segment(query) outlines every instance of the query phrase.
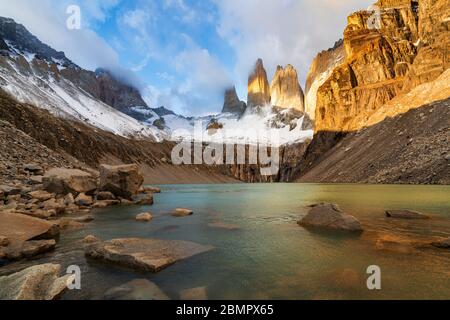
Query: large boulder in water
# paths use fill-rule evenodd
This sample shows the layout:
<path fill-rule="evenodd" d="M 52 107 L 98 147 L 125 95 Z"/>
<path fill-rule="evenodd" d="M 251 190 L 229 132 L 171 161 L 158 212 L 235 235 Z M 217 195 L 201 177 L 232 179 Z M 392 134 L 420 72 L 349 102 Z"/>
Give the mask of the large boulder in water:
<path fill-rule="evenodd" d="M 213 246 L 207 246 L 185 241 L 165 240 L 132 238 L 128 239 L 117 239 L 94 244 L 86 249 L 86 256 L 90 258 L 100 260 L 118 265 L 135 269 L 142 271 L 147 271 L 156 273 L 181 260 L 212 250 Z"/>
<path fill-rule="evenodd" d="M 104 191 L 108 191 L 114 194 L 115 196 L 123 198 L 130 199 L 135 195 L 136 195 L 141 188 L 144 180 L 143 176 L 140 171 L 138 166 L 134 164 L 130 165 L 113 166 L 105 165 L 101 165 L 100 170 L 100 190 Z"/>
<path fill-rule="evenodd" d="M 74 194 L 85 193 L 91 193 L 97 189 L 97 182 L 96 178 L 89 173 L 76 169 L 55 168 L 50 170 L 44 175 L 43 179 L 44 189 L 49 192 L 58 194 L 62 194 L 66 195 L 70 193 Z"/>
<path fill-rule="evenodd" d="M 300 221 L 299 220 L 299 225 L 307 227 L 313 227 L 317 228 L 341 231 L 356 232 L 362 232 L 363 230 L 361 223 L 354 217 L 341 211 L 338 206 L 334 204 L 325 203 L 321 204 L 314 205 L 306 216 Z"/>
<path fill-rule="evenodd" d="M 54 264 L 44 264 L 30 267 L 20 272 L 4 277 L 0 277 L 0 300 L 51 300 L 58 299 L 67 289 L 67 284 L 72 282 L 74 275 L 66 275 L 59 278 L 61 266 Z"/>

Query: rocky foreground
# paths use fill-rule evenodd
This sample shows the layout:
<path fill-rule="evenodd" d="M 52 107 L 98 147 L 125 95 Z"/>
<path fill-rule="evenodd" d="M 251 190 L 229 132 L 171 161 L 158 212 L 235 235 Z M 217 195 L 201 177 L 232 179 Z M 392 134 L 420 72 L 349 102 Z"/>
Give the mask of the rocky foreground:
<path fill-rule="evenodd" d="M 0 185 L 0 237 L 2 246 L 0 248 L 0 259 L 13 260 L 28 258 L 53 250 L 60 231 L 68 229 L 81 227 L 95 218 L 91 214 L 92 209 L 112 206 L 153 205 L 153 193 L 161 191 L 156 188 L 145 189 L 142 185 L 144 180 L 137 165 L 108 166 L 103 164 L 98 173 L 91 173 L 77 169 L 55 168 L 45 172 L 40 166 L 30 164 L 23 166 L 30 181 L 35 181 L 30 185 L 17 184 L 5 185 Z"/>

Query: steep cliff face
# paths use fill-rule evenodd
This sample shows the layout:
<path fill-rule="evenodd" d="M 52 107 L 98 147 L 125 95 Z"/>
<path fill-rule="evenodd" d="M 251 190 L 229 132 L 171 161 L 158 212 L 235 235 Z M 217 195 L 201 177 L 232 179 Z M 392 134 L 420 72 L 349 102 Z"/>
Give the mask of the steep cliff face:
<path fill-rule="evenodd" d="M 317 97 L 316 120 L 316 131 L 350 131 L 357 130 L 364 126 L 364 120 L 354 120 L 370 116 L 376 109 L 399 94 L 404 86 L 406 77 L 417 53 L 416 43 L 418 38 L 417 27 L 417 13 L 410 3 L 400 6 L 381 9 L 381 29 L 370 28 L 368 22 L 372 16 L 372 12 L 364 11 L 353 13 L 348 19 L 348 25 L 344 34 L 344 45 L 347 61 L 335 69 L 318 91 Z"/>
<path fill-rule="evenodd" d="M 367 119 L 383 105 L 400 94 L 406 93 L 419 84 L 434 80 L 449 67 L 449 8 L 447 0 L 427 1 L 381 0 L 376 3 L 380 9 L 380 24 L 378 28 L 369 23 L 374 16 L 374 12 L 364 11 L 357 12 L 349 16 L 348 25 L 344 34 L 345 62 L 336 68 L 330 76 L 318 90 L 315 116 L 316 132 L 346 132 L 358 130 L 367 125 Z"/>
<path fill-rule="evenodd" d="M 270 92 L 270 88 L 266 71 L 264 67 L 262 59 L 258 59 L 253 72 L 249 77 L 248 82 L 248 98 L 247 103 L 250 108 L 258 107 L 262 107 L 268 104 L 270 104 L 271 100 Z"/>
<path fill-rule="evenodd" d="M 235 87 L 234 87 L 225 91 L 224 103 L 222 113 L 231 113 L 240 116 L 244 113 L 247 106 L 245 102 L 239 100 Z"/>
<path fill-rule="evenodd" d="M 313 61 L 310 67 L 307 77 L 305 89 L 306 96 L 305 97 L 305 112 L 311 119 L 315 120 L 315 112 L 317 100 L 317 94 L 318 90 L 330 76 L 335 68 L 344 62 L 345 58 L 345 52 L 343 42 L 343 40 L 339 40 L 334 46 L 335 47 L 323 51 L 318 54 Z"/>
<path fill-rule="evenodd" d="M 271 84 L 271 104 L 275 107 L 286 109 L 295 109 L 299 111 L 304 111 L 304 94 L 302 89 L 299 83 L 297 71 L 295 69 L 292 65 L 287 65 L 285 68 L 278 66 L 275 74 Z"/>

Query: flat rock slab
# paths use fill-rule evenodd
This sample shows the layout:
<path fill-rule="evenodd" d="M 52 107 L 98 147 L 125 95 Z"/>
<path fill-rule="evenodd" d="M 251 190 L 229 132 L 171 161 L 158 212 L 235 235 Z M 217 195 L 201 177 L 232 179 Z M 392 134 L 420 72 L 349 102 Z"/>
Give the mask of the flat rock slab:
<path fill-rule="evenodd" d="M 300 226 L 309 227 L 338 231 L 355 232 L 362 232 L 363 230 L 361 223 L 354 217 L 341 211 L 337 205 L 333 204 L 324 203 L 322 204 L 314 205 L 306 216 L 302 220 L 298 222 Z"/>
<path fill-rule="evenodd" d="M 418 220 L 423 219 L 421 220 L 431 219 L 430 217 L 422 213 L 414 211 L 408 210 L 388 210 L 387 212 L 386 210 L 386 215 L 388 218 L 403 219 L 409 219 L 414 220 L 412 219 Z"/>
<path fill-rule="evenodd" d="M 61 269 L 61 265 L 51 264 L 45 264 L 41 265 L 36 265 L 14 274 L 0 278 L 0 300 L 51 300 L 58 299 L 67 289 L 67 283 L 71 283 L 74 276 L 70 275 L 59 277 Z"/>
<path fill-rule="evenodd" d="M 122 285 L 118 287 L 113 288 L 107 291 L 104 296 L 104 299 L 109 300 L 142 300 L 146 301 L 157 300 L 170 300 L 168 296 L 154 283 L 146 279 L 137 279 Z"/>
<path fill-rule="evenodd" d="M 92 245 L 86 249 L 86 256 L 95 259 L 142 271 L 147 271 L 155 273 L 160 271 L 177 262 L 199 254 L 207 252 L 215 248 L 211 246 L 202 245 L 186 241 L 146 239 L 134 238 L 128 239 L 118 239 L 107 241 Z"/>
<path fill-rule="evenodd" d="M 8 238 L 11 244 L 18 243 L 39 238 L 40 239 L 50 239 L 55 238 L 59 233 L 59 227 L 54 223 L 40 219 L 21 214 L 11 213 L 0 213 L 0 234 Z"/>

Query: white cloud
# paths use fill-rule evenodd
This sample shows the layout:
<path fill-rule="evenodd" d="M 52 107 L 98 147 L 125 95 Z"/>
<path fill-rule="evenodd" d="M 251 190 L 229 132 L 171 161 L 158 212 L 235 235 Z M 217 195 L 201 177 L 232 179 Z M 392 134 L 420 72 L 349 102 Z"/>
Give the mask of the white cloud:
<path fill-rule="evenodd" d="M 0 9 L 1 15 L 12 18 L 17 22 L 23 24 L 28 30 L 42 41 L 59 51 L 64 51 L 67 57 L 84 68 L 92 70 L 98 67 L 115 67 L 119 65 L 119 57 L 115 50 L 110 47 L 104 40 L 91 30 L 83 27 L 81 30 L 69 30 L 66 26 L 66 20 L 68 16 L 66 13 L 66 5 L 63 1 L 57 4 L 53 1 L 49 0 L 43 0 L 39 1 L 31 0 L 22 0 L 20 1 L 0 1 Z M 91 13 L 101 19 L 104 15 L 104 10 L 107 4 L 111 5 L 118 1 L 107 1 L 102 5 L 98 4 L 103 1 L 93 1 L 89 0 Z M 88 25 L 86 12 L 82 10 L 83 26 Z"/>
<path fill-rule="evenodd" d="M 270 77 L 273 75 L 277 65 L 293 64 L 298 70 L 302 82 L 304 82 L 311 62 L 315 55 L 320 51 L 331 47 L 337 39 L 342 38 L 347 16 L 353 11 L 368 7 L 374 0 L 285 0 L 281 1 L 265 0 L 229 0 L 225 1 L 214 0 L 219 9 L 220 17 L 217 30 L 220 36 L 234 48 L 237 56 L 237 62 L 234 70 L 236 79 L 239 79 L 241 89 L 246 86 L 247 76 L 257 58 L 262 57 Z"/>

